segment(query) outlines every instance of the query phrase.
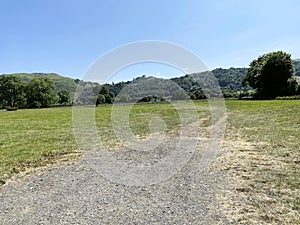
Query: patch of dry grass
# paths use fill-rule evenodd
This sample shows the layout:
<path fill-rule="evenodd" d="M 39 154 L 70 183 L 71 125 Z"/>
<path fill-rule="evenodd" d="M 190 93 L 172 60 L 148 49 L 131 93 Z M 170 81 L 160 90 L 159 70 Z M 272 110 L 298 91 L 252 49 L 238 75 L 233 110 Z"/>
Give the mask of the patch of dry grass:
<path fill-rule="evenodd" d="M 237 224 L 300 224 L 300 163 L 299 165 L 300 153 L 299 149 L 300 143 L 300 115 L 300 101 L 260 101 L 256 102 L 242 101 L 229 101 L 227 104 L 229 113 L 227 130 L 223 148 L 223 154 L 219 162 L 219 168 L 227 174 L 228 189 L 218 196 L 223 204 L 223 208 L 230 220 Z"/>

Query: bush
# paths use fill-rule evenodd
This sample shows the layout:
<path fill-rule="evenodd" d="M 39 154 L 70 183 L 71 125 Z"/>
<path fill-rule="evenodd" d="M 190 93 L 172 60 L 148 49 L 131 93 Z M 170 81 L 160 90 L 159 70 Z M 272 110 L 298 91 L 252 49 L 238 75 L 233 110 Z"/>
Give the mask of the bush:
<path fill-rule="evenodd" d="M 296 95 L 292 96 L 279 96 L 274 99 L 278 100 L 300 100 L 300 95 Z"/>
<path fill-rule="evenodd" d="M 18 107 L 14 107 L 8 106 L 4 108 L 8 111 L 15 111 L 19 108 Z"/>

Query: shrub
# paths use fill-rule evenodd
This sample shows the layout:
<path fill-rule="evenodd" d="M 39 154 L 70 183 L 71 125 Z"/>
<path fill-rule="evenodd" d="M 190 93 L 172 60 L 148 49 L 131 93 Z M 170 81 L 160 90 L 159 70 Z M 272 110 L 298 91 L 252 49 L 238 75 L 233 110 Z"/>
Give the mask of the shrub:
<path fill-rule="evenodd" d="M 296 95 L 292 96 L 279 96 L 274 99 L 278 100 L 300 100 L 300 95 Z"/>

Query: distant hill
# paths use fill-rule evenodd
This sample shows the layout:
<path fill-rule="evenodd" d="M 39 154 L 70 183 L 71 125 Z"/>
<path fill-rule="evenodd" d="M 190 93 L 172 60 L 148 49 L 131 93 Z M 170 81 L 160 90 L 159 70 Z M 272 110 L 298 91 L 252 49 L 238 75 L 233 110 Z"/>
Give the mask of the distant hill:
<path fill-rule="evenodd" d="M 245 90 L 245 87 L 242 86 L 242 81 L 247 72 L 248 68 L 234 68 L 232 67 L 228 69 L 218 68 L 211 71 L 218 80 L 221 88 L 225 96 L 229 97 L 236 95 L 237 91 Z M 187 74 L 180 77 L 176 77 L 169 79 L 175 82 L 187 92 L 196 94 L 197 90 L 194 86 L 197 86 L 197 82 L 192 78 L 195 74 L 189 75 L 191 74 Z M 135 80 L 142 79 L 151 79 L 151 77 L 139 77 L 132 81 L 122 82 L 111 84 L 106 84 L 109 90 L 117 96 L 121 89 L 125 86 L 129 84 L 134 84 Z M 296 59 L 294 62 L 296 75 L 298 80 L 300 80 L 300 59 Z M 205 77 L 205 72 L 197 74 L 201 77 Z M 249 91 L 252 88 L 247 87 Z"/>
<path fill-rule="evenodd" d="M 232 68 L 226 69 L 218 68 L 213 70 L 212 72 L 219 81 L 220 86 L 222 89 L 233 90 L 240 90 L 243 88 L 242 85 L 242 81 L 247 72 L 248 69 L 246 68 L 236 68 L 230 67 Z"/>
<path fill-rule="evenodd" d="M 14 75 L 18 77 L 20 77 L 21 80 L 25 82 L 28 82 L 34 78 L 45 77 L 52 79 L 54 81 L 56 89 L 54 90 L 58 93 L 61 90 L 65 89 L 69 91 L 70 92 L 75 92 L 76 90 L 77 85 L 76 80 L 72 79 L 73 78 L 66 77 L 53 73 L 17 73 L 13 74 L 1 74 L 4 75 Z"/>
<path fill-rule="evenodd" d="M 247 72 L 247 68 L 234 68 L 232 67 L 228 69 L 218 68 L 211 71 L 219 81 L 220 86 L 222 90 L 231 91 L 238 91 L 243 89 L 241 84 L 243 79 Z M 66 77 L 53 73 L 16 73 L 14 74 L 1 74 L 4 75 L 14 75 L 18 76 L 25 82 L 29 82 L 31 79 L 39 77 L 48 77 L 54 81 L 57 93 L 61 90 L 66 89 L 71 93 L 75 93 L 79 80 Z M 171 80 L 175 82 L 179 85 L 185 90 L 189 92 L 195 85 L 195 83 L 191 77 L 189 74 L 179 77 L 171 78 Z M 119 83 L 109 84 L 106 85 L 110 91 L 117 95 L 124 86 L 133 82 L 133 81 L 117 82 Z M 294 59 L 295 73 L 297 77 L 297 80 L 300 80 L 300 59 Z M 96 83 L 88 82 L 84 82 L 88 86 L 92 86 Z"/>
<path fill-rule="evenodd" d="M 246 75 L 247 69 L 248 68 L 232 68 L 226 69 L 218 68 L 211 71 L 214 75 L 219 81 L 220 87 L 225 90 L 232 90 L 237 91 L 235 90 L 240 90 L 243 88 L 241 84 L 244 76 Z M 184 89 L 186 91 L 192 90 L 190 89 L 197 84 L 189 74 L 180 77 L 172 78 L 171 79 Z M 202 73 L 199 73 L 199 76 L 203 75 L 204 77 L 206 72 Z"/>

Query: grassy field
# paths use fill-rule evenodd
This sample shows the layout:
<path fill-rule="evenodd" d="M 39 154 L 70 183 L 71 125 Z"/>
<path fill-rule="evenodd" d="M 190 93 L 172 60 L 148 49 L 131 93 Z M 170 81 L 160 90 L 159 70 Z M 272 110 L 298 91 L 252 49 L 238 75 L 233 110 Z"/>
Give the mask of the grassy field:
<path fill-rule="evenodd" d="M 224 205 L 224 209 L 230 218 L 240 224 L 300 224 L 300 114 L 300 100 L 282 101 L 278 100 L 270 101 L 247 101 L 227 100 L 228 121 L 226 135 L 224 142 L 224 150 L 219 160 L 218 169 L 225 171 L 229 178 L 230 190 L 223 193 L 220 198 Z M 0 179 L 2 183 L 14 174 L 29 168 L 48 164 L 60 159 L 75 157 L 79 154 L 73 134 L 72 125 L 72 108 L 28 109 L 9 112 L 0 110 Z M 168 132 L 175 130 L 181 124 L 175 108 L 168 104 L 138 104 L 133 107 L 130 117 L 131 127 L 134 133 L 143 137 L 149 133 L 148 124 L 152 116 L 156 114 L 163 118 L 166 123 Z M 115 138 L 110 119 L 111 106 L 99 106 L 96 110 L 96 118 L 98 131 L 103 141 L 109 146 L 114 147 L 120 144 Z M 209 113 L 209 108 L 206 101 L 197 101 L 196 105 L 201 118 L 207 117 Z"/>
<path fill-rule="evenodd" d="M 51 108 L 47 109 L 32 109 L 13 111 L 0 111 L 0 125 L 1 129 L 0 142 L 0 178 L 3 184 L 4 179 L 9 177 L 13 174 L 26 170 L 24 169 L 48 164 L 49 163 L 68 154 L 77 152 L 77 148 L 72 131 L 72 113 L 71 108 Z"/>
<path fill-rule="evenodd" d="M 157 116 L 163 119 L 167 127 L 166 132 L 170 134 L 177 130 L 181 123 L 180 116 L 177 111 L 175 107 L 169 103 L 161 103 L 159 104 L 135 104 L 130 113 L 129 119 L 130 127 L 133 133 L 137 136 L 141 138 L 146 137 L 150 134 L 149 123 L 153 116 Z M 110 106 L 98 106 L 96 112 L 96 122 L 97 126 L 101 139 L 107 146 L 111 148 L 120 146 L 121 143 L 117 140 L 116 136 L 112 127 L 111 117 L 112 107 Z M 200 118 L 206 117 L 210 114 L 209 107 L 207 101 L 198 101 L 195 105 Z M 116 106 L 116 111 L 129 107 L 125 105 Z"/>
<path fill-rule="evenodd" d="M 224 144 L 228 144 L 229 148 L 222 157 L 221 163 L 222 167 L 230 176 L 229 181 L 232 185 L 233 191 L 225 193 L 224 203 L 226 209 L 232 218 L 239 224 L 300 224 L 300 111 L 300 100 L 284 101 L 275 100 L 273 101 L 227 101 L 228 121 L 226 136 Z"/>
<path fill-rule="evenodd" d="M 0 141 L 0 179 L 2 183 L 13 174 L 23 171 L 29 168 L 45 165 L 56 160 L 76 155 L 79 153 L 73 133 L 72 122 L 72 108 L 68 107 L 62 107 L 60 108 L 36 109 L 27 109 L 15 111 L 0 111 L 0 124 L 1 128 Z M 153 115 L 159 115 L 166 123 L 168 132 L 172 132 L 178 128 L 180 124 L 180 118 L 175 108 L 171 104 L 165 103 L 160 104 L 136 104 L 133 108 L 130 114 L 130 123 L 133 133 L 141 137 L 145 137 L 150 132 L 148 125 L 150 120 Z M 118 147 L 120 144 L 116 138 L 111 123 L 111 115 L 112 107 L 108 105 L 106 106 L 98 106 L 96 109 L 96 123 L 98 131 L 102 141 L 109 147 Z M 199 115 L 202 116 L 209 114 L 207 102 L 203 101 L 199 106 Z M 122 110 L 126 105 L 116 106 Z"/>

